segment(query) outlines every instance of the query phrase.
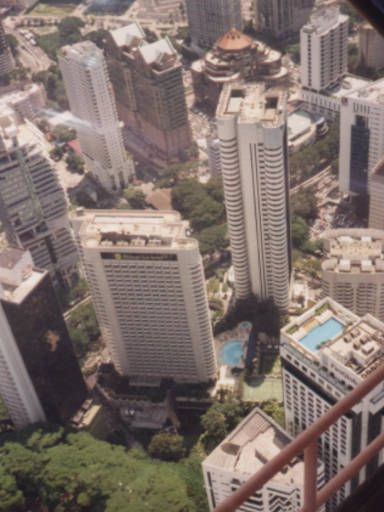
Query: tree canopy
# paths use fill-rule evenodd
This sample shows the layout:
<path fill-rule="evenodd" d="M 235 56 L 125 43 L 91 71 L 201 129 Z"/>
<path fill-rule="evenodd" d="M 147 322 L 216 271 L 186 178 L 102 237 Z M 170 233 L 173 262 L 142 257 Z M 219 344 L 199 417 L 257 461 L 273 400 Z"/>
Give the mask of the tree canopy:
<path fill-rule="evenodd" d="M 150 443 L 148 447 L 148 451 L 151 456 L 165 461 L 176 461 L 183 457 L 185 450 L 183 444 L 183 437 L 177 434 L 166 432 L 159 432 L 153 436 Z"/>

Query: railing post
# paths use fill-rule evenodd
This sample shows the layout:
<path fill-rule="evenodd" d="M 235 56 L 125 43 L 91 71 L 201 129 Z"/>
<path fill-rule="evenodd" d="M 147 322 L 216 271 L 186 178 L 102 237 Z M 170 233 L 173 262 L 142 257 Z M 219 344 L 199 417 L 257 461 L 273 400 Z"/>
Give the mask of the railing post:
<path fill-rule="evenodd" d="M 301 512 L 316 512 L 317 484 L 317 438 L 307 446 L 304 451 L 304 504 Z"/>

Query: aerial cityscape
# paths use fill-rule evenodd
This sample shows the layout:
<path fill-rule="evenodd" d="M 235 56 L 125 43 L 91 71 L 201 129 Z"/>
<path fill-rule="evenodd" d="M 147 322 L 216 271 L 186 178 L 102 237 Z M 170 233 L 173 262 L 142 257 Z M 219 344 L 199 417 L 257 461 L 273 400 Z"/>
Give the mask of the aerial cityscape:
<path fill-rule="evenodd" d="M 348 0 L 0 0 L 0 512 L 377 512 L 384 508 L 384 39 L 384 19 L 372 23 Z"/>

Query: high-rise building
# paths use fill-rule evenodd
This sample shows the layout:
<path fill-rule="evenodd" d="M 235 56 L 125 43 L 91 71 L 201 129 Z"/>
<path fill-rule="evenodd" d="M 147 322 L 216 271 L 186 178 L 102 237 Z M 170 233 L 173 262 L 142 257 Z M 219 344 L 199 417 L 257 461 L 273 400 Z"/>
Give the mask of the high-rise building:
<path fill-rule="evenodd" d="M 376 70 L 381 70 L 384 66 L 384 38 L 375 28 L 368 23 L 364 23 L 359 26 L 359 42 L 358 44 L 360 65 Z"/>
<path fill-rule="evenodd" d="M 324 243 L 324 259 L 322 263 L 322 291 L 323 297 L 330 297 L 359 316 L 369 313 L 384 321 L 384 231 L 375 229 L 337 229 L 326 231 L 322 236 Z"/>
<path fill-rule="evenodd" d="M 210 174 L 212 178 L 221 178 L 222 175 L 221 170 L 220 139 L 217 136 L 216 129 L 215 127 L 209 137 L 207 137 L 207 148 L 209 167 Z"/>
<path fill-rule="evenodd" d="M 369 188 L 370 176 L 374 168 L 381 159 L 384 153 L 384 80 L 380 79 L 344 96 L 341 103 L 340 118 L 340 145 L 339 168 L 339 187 L 342 192 L 363 195 L 369 194 Z"/>
<path fill-rule="evenodd" d="M 301 83 L 303 87 L 317 91 L 321 91 L 340 81 L 347 72 L 348 66 L 348 30 L 349 20 L 348 16 L 341 14 L 338 7 L 333 7 L 321 11 L 311 16 L 310 22 L 303 26 L 300 33 L 301 77 Z"/>
<path fill-rule="evenodd" d="M 208 382 L 216 377 L 216 364 L 212 330 L 205 287 L 203 267 L 197 240 L 189 237 L 189 227 L 187 221 L 182 221 L 178 212 L 142 211 L 87 211 L 79 210 L 72 220 L 101 331 L 116 369 L 122 374 L 138 379 L 155 381 L 165 377 L 180 382 Z"/>
<path fill-rule="evenodd" d="M 151 43 L 146 42 L 146 36 L 140 25 L 133 23 L 110 32 L 109 43 L 106 48 L 108 63 L 115 92 L 119 117 L 123 121 L 125 142 L 128 147 L 147 161 L 162 163 L 178 158 L 191 147 L 192 139 L 188 116 L 183 79 L 183 73 L 180 57 L 168 37 Z"/>
<path fill-rule="evenodd" d="M 225 87 L 221 95 L 217 111 L 217 124 L 220 143 L 222 175 L 235 278 L 235 292 L 237 298 L 245 298 L 253 293 L 261 299 L 272 298 L 277 306 L 283 310 L 287 309 L 289 300 L 290 262 L 290 242 L 288 189 L 287 133 L 285 95 L 280 91 L 266 90 L 262 84 L 232 84 Z"/>
<path fill-rule="evenodd" d="M 43 135 L 30 123 L 15 126 L 9 118 L 0 120 L 0 217 L 9 242 L 14 245 L 20 245 L 31 252 L 34 263 L 37 267 L 49 271 L 55 284 L 71 283 L 74 276 L 77 272 L 78 256 L 69 225 L 66 198 L 53 166 L 40 139 Z M 7 119 L 11 122 L 6 128 L 2 128 L 1 123 L 6 123 Z"/>
<path fill-rule="evenodd" d="M 84 41 L 71 46 L 66 46 L 61 49 L 59 55 L 59 62 L 72 114 L 78 118 L 77 131 L 82 153 L 87 169 L 107 191 L 115 191 L 125 188 L 134 175 L 134 168 L 132 159 L 125 151 L 121 130 L 118 120 L 115 101 L 103 51 L 90 41 Z"/>
<path fill-rule="evenodd" d="M 58 423 L 64 423 L 68 421 L 85 399 L 87 391 L 50 278 L 47 272 L 36 269 L 29 253 L 17 248 L 3 246 L 0 251 L 0 384 L 0 394 L 16 427 L 21 428 L 28 424 L 46 420 Z"/>
<path fill-rule="evenodd" d="M 370 179 L 370 193 L 369 216 L 369 228 L 374 229 L 384 230 L 384 159 L 382 159 L 373 170 Z"/>
<path fill-rule="evenodd" d="M 359 384 L 374 370 L 383 364 L 384 332 L 384 323 L 369 314 L 361 318 L 329 298 L 325 298 L 301 316 L 282 329 L 280 349 L 283 368 L 284 402 L 286 427 L 289 434 L 295 436 L 311 425 L 336 403 Z M 329 430 L 319 438 L 319 458 L 324 462 L 326 482 L 330 480 L 383 430 L 384 399 L 383 386 L 379 385 L 362 400 L 357 406 L 337 420 Z M 330 503 L 330 510 L 334 509 L 347 495 L 374 472 L 383 459 L 381 455 L 375 457 L 359 474 L 341 488 Z"/>
<path fill-rule="evenodd" d="M 187 14 L 190 40 L 193 46 L 197 48 L 211 48 L 215 42 L 229 30 L 233 28 L 238 30 L 242 30 L 241 0 L 186 0 Z"/>
<path fill-rule="evenodd" d="M 316 0 L 255 0 L 255 26 L 256 30 L 266 33 L 276 38 L 287 38 L 298 34 L 301 28 L 308 20 Z"/>
<path fill-rule="evenodd" d="M 222 501 L 238 488 L 290 443 L 291 439 L 284 430 L 262 411 L 256 408 L 210 453 L 202 463 L 205 487 L 207 494 L 210 510 L 212 510 Z M 297 512 L 303 504 L 304 476 L 304 465 L 302 460 L 296 458 L 292 463 L 270 480 L 262 489 L 245 502 L 239 510 L 245 510 L 249 512 Z M 324 477 L 324 469 L 323 464 L 319 462 L 318 475 L 318 488 L 322 485 Z"/>
<path fill-rule="evenodd" d="M 0 76 L 8 74 L 14 67 L 15 63 L 10 49 L 7 41 L 1 18 L 0 19 Z"/>

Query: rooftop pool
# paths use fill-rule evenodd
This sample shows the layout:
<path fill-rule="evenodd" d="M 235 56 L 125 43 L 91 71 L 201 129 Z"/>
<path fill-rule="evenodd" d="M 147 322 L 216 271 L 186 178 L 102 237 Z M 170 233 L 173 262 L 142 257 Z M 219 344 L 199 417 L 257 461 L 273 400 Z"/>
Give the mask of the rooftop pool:
<path fill-rule="evenodd" d="M 243 345 L 242 341 L 238 340 L 232 340 L 223 344 L 219 351 L 219 356 L 221 363 L 226 365 L 233 366 L 237 366 L 241 364 L 244 350 L 243 349 Z"/>
<path fill-rule="evenodd" d="M 342 332 L 344 328 L 343 324 L 334 318 L 330 318 L 322 324 L 317 326 L 310 331 L 302 338 L 299 341 L 304 347 L 312 352 L 314 352 L 318 349 L 321 344 L 333 338 Z"/>

